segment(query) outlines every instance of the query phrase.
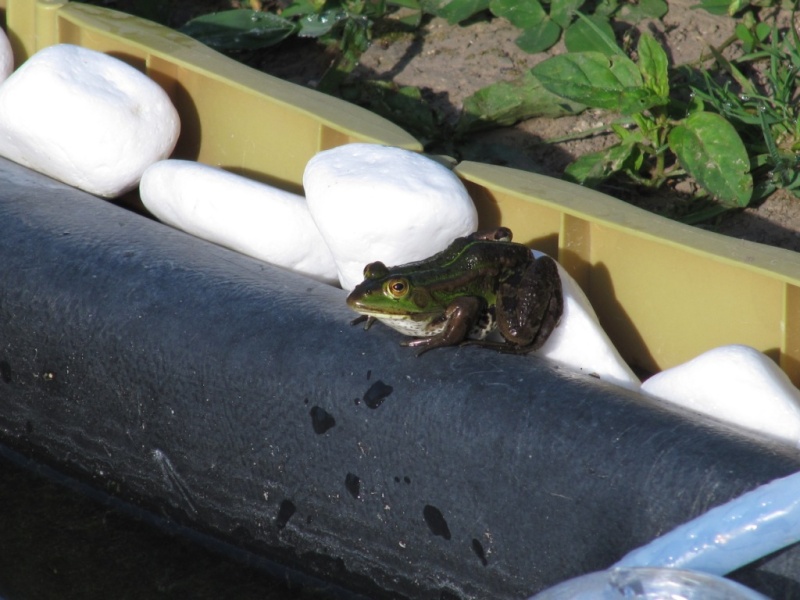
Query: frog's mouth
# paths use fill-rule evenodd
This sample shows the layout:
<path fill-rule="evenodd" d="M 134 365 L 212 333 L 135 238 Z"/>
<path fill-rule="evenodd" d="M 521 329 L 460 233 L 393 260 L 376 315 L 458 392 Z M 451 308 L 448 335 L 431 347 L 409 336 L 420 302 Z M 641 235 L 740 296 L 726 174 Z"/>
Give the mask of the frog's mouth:
<path fill-rule="evenodd" d="M 439 318 L 439 313 L 421 312 L 411 312 L 399 310 L 393 311 L 388 307 L 377 310 L 363 307 L 354 302 L 350 307 L 360 314 L 374 318 L 395 330 L 406 335 L 422 337 L 432 336 L 440 332 L 444 326 L 444 320 Z"/>
<path fill-rule="evenodd" d="M 429 312 L 412 312 L 400 309 L 393 310 L 390 308 L 373 309 L 361 306 L 354 303 L 350 307 L 357 312 L 364 315 L 373 317 L 381 320 L 402 321 L 406 320 L 417 322 L 423 322 L 435 320 L 440 311 L 435 313 Z"/>

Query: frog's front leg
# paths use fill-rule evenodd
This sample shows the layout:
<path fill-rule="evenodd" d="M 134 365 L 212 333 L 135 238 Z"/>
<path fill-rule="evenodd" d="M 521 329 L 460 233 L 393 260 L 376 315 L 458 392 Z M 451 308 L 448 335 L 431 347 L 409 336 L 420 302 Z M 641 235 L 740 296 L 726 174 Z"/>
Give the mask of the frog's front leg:
<path fill-rule="evenodd" d="M 548 256 L 542 256 L 501 284 L 498 289 L 497 306 L 497 319 L 499 331 L 508 344 L 507 351 L 524 353 L 536 350 L 544 344 L 558 324 L 563 312 L 563 295 L 561 282 L 556 262 Z"/>
<path fill-rule="evenodd" d="M 360 315 L 350 321 L 350 325 L 353 326 L 361 323 L 365 323 L 364 328 L 365 331 L 370 329 L 371 327 L 377 320 L 375 317 L 371 316 L 364 315 Z"/>
<path fill-rule="evenodd" d="M 486 305 L 485 300 L 479 297 L 469 296 L 464 296 L 455 299 L 448 305 L 442 318 L 444 322 L 444 330 L 430 337 L 416 338 L 406 342 L 401 342 L 401 345 L 422 348 L 416 353 L 419 356 L 431 349 L 439 347 L 457 345 L 465 341 L 473 328 Z"/>

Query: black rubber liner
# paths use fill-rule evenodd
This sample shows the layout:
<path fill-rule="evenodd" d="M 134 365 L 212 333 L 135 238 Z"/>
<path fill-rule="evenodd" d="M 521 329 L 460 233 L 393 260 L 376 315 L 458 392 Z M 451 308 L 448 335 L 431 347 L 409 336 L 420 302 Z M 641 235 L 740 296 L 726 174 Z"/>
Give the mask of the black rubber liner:
<path fill-rule="evenodd" d="M 467 599 L 520 599 L 562 580 L 608 566 L 628 551 L 731 497 L 800 468 L 798 454 L 683 412 L 658 408 L 636 394 L 562 371 L 535 357 L 501 355 L 481 348 L 443 348 L 420 357 L 398 345 L 400 335 L 380 325 L 367 332 L 351 326 L 343 292 L 209 244 L 0 160 L 0 443 L 135 505 L 250 552 L 375 598 Z M 740 572 L 738 579 L 772 596 L 786 598 L 800 591 L 800 550 L 794 546 Z"/>

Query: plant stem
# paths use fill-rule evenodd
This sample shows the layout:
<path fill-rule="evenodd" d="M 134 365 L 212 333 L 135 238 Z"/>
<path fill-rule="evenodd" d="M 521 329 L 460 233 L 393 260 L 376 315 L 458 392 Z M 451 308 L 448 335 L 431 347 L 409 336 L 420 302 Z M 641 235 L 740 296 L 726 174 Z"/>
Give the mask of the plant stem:
<path fill-rule="evenodd" d="M 597 127 L 561 136 L 550 138 L 543 140 L 542 144 L 555 144 L 568 142 L 591 137 L 613 133 L 613 130 L 610 126 L 604 125 Z M 616 124 L 629 125 L 634 122 L 630 119 L 626 118 L 615 121 Z"/>

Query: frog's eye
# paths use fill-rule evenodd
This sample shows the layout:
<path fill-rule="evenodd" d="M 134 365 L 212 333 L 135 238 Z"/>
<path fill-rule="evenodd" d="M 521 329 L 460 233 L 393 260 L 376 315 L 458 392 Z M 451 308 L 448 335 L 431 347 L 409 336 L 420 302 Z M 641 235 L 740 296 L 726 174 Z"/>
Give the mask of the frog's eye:
<path fill-rule="evenodd" d="M 408 294 L 409 288 L 408 282 L 405 279 L 399 278 L 397 279 L 392 279 L 387 282 L 385 288 L 388 294 L 394 298 L 401 298 Z"/>

